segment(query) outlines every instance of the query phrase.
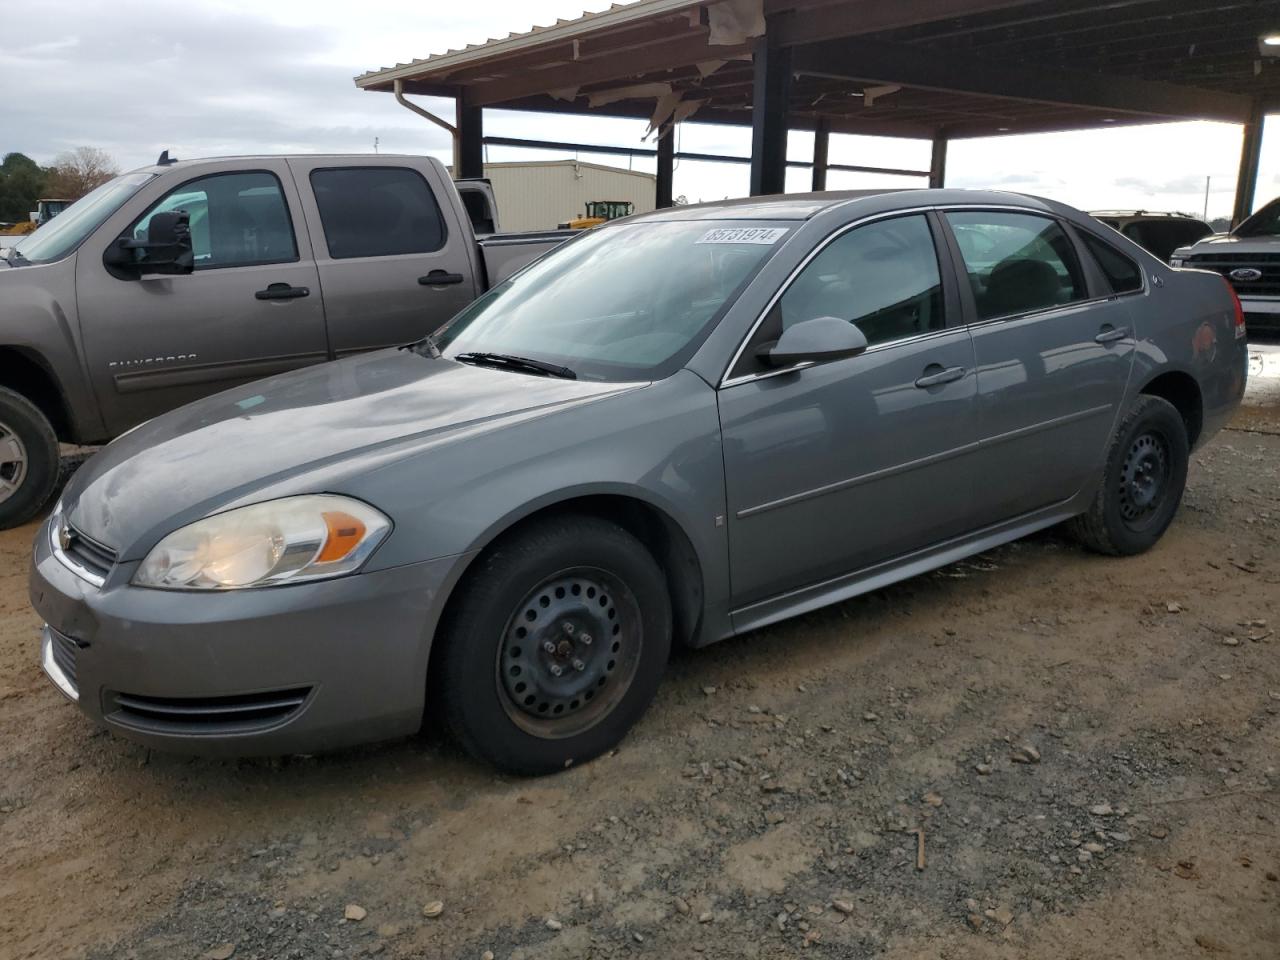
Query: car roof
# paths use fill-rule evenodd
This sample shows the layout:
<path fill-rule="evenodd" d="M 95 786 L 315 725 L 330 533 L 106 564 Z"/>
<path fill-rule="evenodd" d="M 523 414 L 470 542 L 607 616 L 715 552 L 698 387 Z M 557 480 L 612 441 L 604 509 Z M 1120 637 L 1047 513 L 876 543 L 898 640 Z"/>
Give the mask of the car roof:
<path fill-rule="evenodd" d="M 989 204 L 997 206 L 1015 205 L 1032 209 L 1070 209 L 1041 198 L 1002 191 L 955 189 L 880 188 L 876 189 L 786 194 L 732 199 L 669 207 L 613 221 L 614 224 L 645 221 L 716 220 L 750 220 L 797 221 L 808 220 L 827 210 L 863 201 L 883 200 L 897 202 L 877 205 L 903 208 L 951 204 Z"/>

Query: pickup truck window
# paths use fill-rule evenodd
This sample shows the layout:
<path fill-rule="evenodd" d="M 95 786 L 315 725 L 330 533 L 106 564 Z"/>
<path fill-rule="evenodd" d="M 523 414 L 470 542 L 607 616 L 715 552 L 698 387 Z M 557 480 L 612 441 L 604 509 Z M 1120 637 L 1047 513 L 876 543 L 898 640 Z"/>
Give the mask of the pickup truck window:
<path fill-rule="evenodd" d="M 951 211 L 946 214 L 964 260 L 980 320 L 1027 313 L 1086 299 L 1087 290 L 1070 241 L 1060 225 L 1053 219 L 1032 214 L 991 211 Z"/>
<path fill-rule="evenodd" d="M 416 170 L 394 167 L 347 167 L 314 170 L 310 177 L 330 257 L 336 259 L 376 257 L 434 252 L 444 247 L 446 232 L 442 215 L 431 188 Z"/>
<path fill-rule="evenodd" d="M 1132 292 L 1142 289 L 1143 284 L 1143 275 L 1137 264 L 1130 258 L 1111 245 L 1083 231 L 1079 231 L 1079 235 L 1110 284 L 1113 292 L 1117 294 Z"/>
<path fill-rule="evenodd" d="M 297 261 L 298 257 L 293 227 L 279 181 L 274 174 L 262 170 L 212 175 L 187 182 L 169 193 L 148 210 L 131 230 L 134 239 L 146 241 L 151 220 L 157 213 L 182 210 L 189 214 L 195 268 L 199 270 Z"/>
<path fill-rule="evenodd" d="M 488 293 L 457 316 L 433 341 L 446 357 L 496 353 L 565 367 L 580 379 L 615 381 L 655 380 L 671 375 L 689 358 L 759 266 L 778 249 L 791 229 L 788 223 L 698 220 L 626 223 L 600 228 L 561 246 Z"/>
<path fill-rule="evenodd" d="M 69 255 L 146 183 L 153 178 L 152 174 L 134 173 L 120 176 L 100 186 L 73 204 L 64 212 L 15 245 L 14 249 L 19 256 L 12 258 L 13 264 L 30 263 L 35 264 L 56 261 Z"/>

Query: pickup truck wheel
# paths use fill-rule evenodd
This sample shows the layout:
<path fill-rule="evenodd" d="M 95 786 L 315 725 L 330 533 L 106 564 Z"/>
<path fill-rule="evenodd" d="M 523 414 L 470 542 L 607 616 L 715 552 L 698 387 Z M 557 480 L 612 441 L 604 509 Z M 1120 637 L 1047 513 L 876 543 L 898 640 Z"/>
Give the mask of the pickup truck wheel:
<path fill-rule="evenodd" d="M 439 637 L 444 646 L 433 667 L 432 689 L 443 701 L 444 718 L 454 736 L 468 752 L 509 772 L 528 775 L 550 773 L 596 756 L 618 743 L 651 703 L 668 660 L 672 628 L 670 601 L 662 573 L 645 547 L 624 529 L 595 517 L 575 516 L 551 519 L 521 531 L 486 554 L 466 580 Z"/>
<path fill-rule="evenodd" d="M 1180 503 L 1187 476 L 1189 447 L 1185 425 L 1178 411 L 1166 399 L 1141 394 L 1118 427 L 1109 446 L 1101 484 L 1088 511 L 1069 522 L 1069 529 L 1084 545 L 1100 553 L 1118 556 L 1141 553 L 1155 544 L 1170 525 Z"/>
<path fill-rule="evenodd" d="M 32 518 L 48 500 L 56 485 L 59 469 L 59 448 L 57 438 L 47 418 L 29 401 L 18 393 L 0 387 L 0 530 L 18 526 Z"/>

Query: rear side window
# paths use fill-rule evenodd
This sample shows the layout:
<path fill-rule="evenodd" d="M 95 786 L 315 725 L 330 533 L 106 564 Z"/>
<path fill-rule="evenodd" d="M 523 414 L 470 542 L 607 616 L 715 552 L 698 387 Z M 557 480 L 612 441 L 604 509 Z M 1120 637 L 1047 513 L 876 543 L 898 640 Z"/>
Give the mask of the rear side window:
<path fill-rule="evenodd" d="M 256 171 L 213 175 L 188 182 L 167 194 L 136 223 L 132 230 L 133 239 L 146 242 L 152 217 L 157 213 L 183 211 L 188 213 L 194 263 L 196 270 L 267 264 L 296 261 L 298 257 L 292 223 L 279 181 L 272 172 Z"/>
<path fill-rule="evenodd" d="M 1071 243 L 1060 225 L 1053 219 L 1033 214 L 990 211 L 953 211 L 945 214 L 960 247 L 980 320 L 1032 312 L 1086 299 L 1086 286 Z"/>
<path fill-rule="evenodd" d="M 1095 260 L 1110 284 L 1113 292 L 1117 294 L 1133 292 L 1141 289 L 1143 285 L 1143 276 L 1139 267 L 1133 260 L 1109 244 L 1083 231 L 1078 231 L 1086 247 Z"/>
<path fill-rule="evenodd" d="M 329 256 L 335 259 L 377 257 L 435 252 L 444 246 L 446 232 L 441 213 L 433 193 L 424 178 L 414 170 L 394 167 L 315 169 L 310 177 L 324 232 Z"/>

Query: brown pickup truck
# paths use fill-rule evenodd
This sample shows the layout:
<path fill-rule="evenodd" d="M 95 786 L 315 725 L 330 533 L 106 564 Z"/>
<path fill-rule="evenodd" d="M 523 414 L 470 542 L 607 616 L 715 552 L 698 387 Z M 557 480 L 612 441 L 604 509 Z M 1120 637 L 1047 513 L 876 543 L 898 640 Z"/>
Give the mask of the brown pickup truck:
<path fill-rule="evenodd" d="M 165 153 L 157 164 L 126 173 L 100 187 L 0 255 L 0 530 L 28 520 L 47 500 L 58 478 L 58 442 L 101 443 L 162 412 L 240 383 L 363 351 L 414 341 L 433 331 L 479 295 L 572 234 L 498 234 L 492 193 L 484 181 L 453 182 L 439 160 L 410 156 L 265 156 L 173 161 Z"/>

